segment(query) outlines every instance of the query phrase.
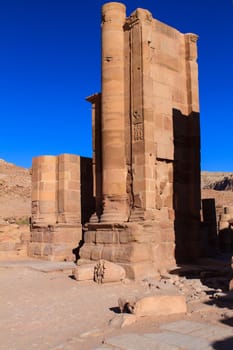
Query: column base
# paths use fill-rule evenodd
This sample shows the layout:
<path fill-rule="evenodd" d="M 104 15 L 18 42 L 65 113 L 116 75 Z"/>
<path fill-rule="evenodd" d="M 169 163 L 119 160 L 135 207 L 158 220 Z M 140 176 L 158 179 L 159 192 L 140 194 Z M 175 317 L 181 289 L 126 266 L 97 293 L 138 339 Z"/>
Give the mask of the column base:
<path fill-rule="evenodd" d="M 129 214 L 128 197 L 126 196 L 121 196 L 115 195 L 109 196 L 109 195 L 104 197 L 103 204 L 103 213 L 101 216 L 100 221 L 104 223 L 112 223 L 127 222 L 128 220 Z"/>
<path fill-rule="evenodd" d="M 154 277 L 158 276 L 158 271 L 166 269 L 170 269 L 176 265 L 175 258 L 175 246 L 174 231 L 171 226 L 163 228 L 156 222 L 150 221 L 146 221 L 142 223 L 126 223 L 122 224 L 108 223 L 88 223 L 87 230 L 84 235 L 84 244 L 80 250 L 80 255 L 81 261 L 97 261 L 101 259 L 107 260 L 118 264 L 124 267 L 126 271 L 127 278 L 134 279 L 149 277 Z"/>

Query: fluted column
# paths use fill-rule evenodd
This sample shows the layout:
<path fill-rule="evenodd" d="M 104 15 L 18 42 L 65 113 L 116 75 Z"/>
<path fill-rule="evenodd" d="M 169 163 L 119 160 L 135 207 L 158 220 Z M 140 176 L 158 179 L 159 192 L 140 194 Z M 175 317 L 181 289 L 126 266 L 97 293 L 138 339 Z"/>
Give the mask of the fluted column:
<path fill-rule="evenodd" d="M 101 222 L 116 222 L 128 220 L 128 208 L 126 190 L 126 179 L 127 173 L 126 166 L 125 143 L 125 104 L 124 100 L 125 90 L 124 65 L 124 31 L 123 27 L 126 19 L 126 10 L 123 4 L 115 2 L 105 4 L 102 8 L 102 132 L 103 176 L 103 214 L 101 217 Z"/>

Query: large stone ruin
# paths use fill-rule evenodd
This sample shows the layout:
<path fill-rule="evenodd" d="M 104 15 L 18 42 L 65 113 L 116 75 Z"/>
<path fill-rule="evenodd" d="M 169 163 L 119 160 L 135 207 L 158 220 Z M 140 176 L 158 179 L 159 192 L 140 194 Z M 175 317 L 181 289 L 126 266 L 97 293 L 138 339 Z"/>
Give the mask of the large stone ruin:
<path fill-rule="evenodd" d="M 51 259 L 72 257 L 72 249 L 77 248 L 78 263 L 83 263 L 103 259 L 123 266 L 128 277 L 154 276 L 158 271 L 171 268 L 178 262 L 193 261 L 200 256 L 200 140 L 197 53 L 197 35 L 191 33 L 185 34 L 153 18 L 149 11 L 138 8 L 127 18 L 125 6 L 121 3 L 111 2 L 102 6 L 102 91 L 86 98 L 92 105 L 93 143 L 92 172 L 86 172 L 85 183 L 93 184 L 93 194 L 96 206 L 91 215 L 92 203 L 90 190 L 84 191 L 83 200 L 88 198 L 90 205 L 82 208 L 80 190 L 84 187 L 80 177 L 80 157 L 72 155 L 63 155 L 56 157 L 38 157 L 33 160 L 32 234 L 29 252 L 30 256 L 42 256 Z"/>

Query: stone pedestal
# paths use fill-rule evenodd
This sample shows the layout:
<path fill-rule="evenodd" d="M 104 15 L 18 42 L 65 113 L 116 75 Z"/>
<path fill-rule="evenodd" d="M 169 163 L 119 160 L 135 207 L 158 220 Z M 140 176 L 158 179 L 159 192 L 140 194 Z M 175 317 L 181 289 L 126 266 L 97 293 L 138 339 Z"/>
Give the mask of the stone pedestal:
<path fill-rule="evenodd" d="M 28 250 L 28 255 L 32 257 L 37 258 L 44 259 L 52 261 L 72 261 L 76 260 L 76 255 L 75 253 L 78 246 L 82 237 L 82 228 L 81 224 L 77 224 L 73 225 L 69 224 L 56 224 L 49 226 L 39 226 L 33 225 L 31 232 L 31 238 Z"/>
<path fill-rule="evenodd" d="M 119 264 L 125 268 L 128 278 L 135 279 L 146 277 L 153 277 L 157 276 L 159 270 L 163 270 L 166 265 L 167 270 L 175 267 L 174 248 L 175 250 L 173 222 L 167 220 L 160 224 L 153 221 L 148 221 L 131 223 L 129 222 L 120 224 L 114 223 L 97 223 L 95 224 L 89 223 L 87 227 L 87 231 L 84 236 L 84 244 L 80 251 L 81 261 L 97 261 L 103 259 Z"/>
<path fill-rule="evenodd" d="M 75 255 L 72 251 L 78 247 L 82 237 L 81 212 L 80 172 L 80 157 L 75 155 L 64 154 L 59 156 L 41 156 L 33 159 L 32 172 L 32 206 L 31 229 L 31 237 L 28 250 L 29 256 L 53 260 L 75 260 Z"/>

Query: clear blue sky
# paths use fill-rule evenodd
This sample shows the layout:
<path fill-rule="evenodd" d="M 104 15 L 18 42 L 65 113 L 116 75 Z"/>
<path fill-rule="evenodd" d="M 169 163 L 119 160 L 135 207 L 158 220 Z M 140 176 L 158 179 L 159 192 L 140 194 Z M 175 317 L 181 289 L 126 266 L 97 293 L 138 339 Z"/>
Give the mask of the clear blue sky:
<path fill-rule="evenodd" d="M 30 167 L 32 157 L 45 154 L 75 153 L 85 156 L 91 156 L 91 108 L 85 97 L 100 90 L 100 18 L 101 6 L 107 1 L 95 0 L 5 0 L 0 3 L 0 113 L 1 120 L 0 157 L 21 166 Z M 217 171 L 233 171 L 233 4 L 231 0 L 124 0 L 128 15 L 139 6 L 151 11 L 154 17 L 176 28 L 182 32 L 193 32 L 198 34 L 200 103 L 201 109 L 201 138 L 202 170 Z"/>

